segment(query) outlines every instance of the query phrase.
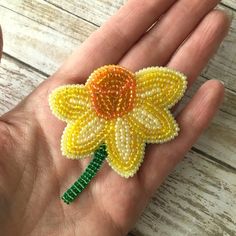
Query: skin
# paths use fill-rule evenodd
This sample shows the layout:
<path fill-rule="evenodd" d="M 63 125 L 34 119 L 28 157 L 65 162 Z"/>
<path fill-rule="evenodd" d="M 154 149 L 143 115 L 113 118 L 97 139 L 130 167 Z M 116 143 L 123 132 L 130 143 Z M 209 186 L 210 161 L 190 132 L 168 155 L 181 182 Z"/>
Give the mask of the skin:
<path fill-rule="evenodd" d="M 166 66 L 176 69 L 186 74 L 190 85 L 194 82 L 227 33 L 231 21 L 223 11 L 213 10 L 219 1 L 213 0 L 149 0 L 130 0 L 123 8 L 98 30 L 91 35 L 81 47 L 74 52 L 56 73 L 38 87 L 14 109 L 0 117 L 0 226 L 2 235 L 125 235 L 134 225 L 152 195 L 161 184 L 169 173 L 184 156 L 200 135 L 207 127 L 219 107 L 224 95 L 224 85 L 216 80 L 207 81 L 196 93 L 192 99 L 178 115 L 177 120 L 181 129 L 179 136 L 173 141 L 160 145 L 151 145 L 147 147 L 144 163 L 137 174 L 133 178 L 125 179 L 119 176 L 105 163 L 97 176 L 89 186 L 74 203 L 68 206 L 58 198 L 78 177 L 90 159 L 74 161 L 62 157 L 60 150 L 60 138 L 65 124 L 52 115 L 48 106 L 47 97 L 52 90 L 60 85 L 72 83 L 83 83 L 94 69 L 105 64 L 120 64 L 134 71 L 147 66 L 159 65 Z M 147 31 L 156 20 L 158 22 L 151 30 Z"/>

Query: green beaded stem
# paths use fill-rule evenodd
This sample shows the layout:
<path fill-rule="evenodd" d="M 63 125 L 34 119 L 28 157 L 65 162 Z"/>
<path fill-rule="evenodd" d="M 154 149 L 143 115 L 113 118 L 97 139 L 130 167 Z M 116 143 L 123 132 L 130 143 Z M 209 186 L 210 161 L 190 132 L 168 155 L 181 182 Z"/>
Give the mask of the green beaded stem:
<path fill-rule="evenodd" d="M 75 200 L 79 195 L 88 185 L 94 176 L 96 175 L 100 168 L 103 162 L 107 156 L 106 148 L 105 144 L 102 144 L 94 153 L 93 158 L 85 170 L 79 178 L 74 183 L 63 195 L 61 198 L 66 204 L 69 204 Z"/>

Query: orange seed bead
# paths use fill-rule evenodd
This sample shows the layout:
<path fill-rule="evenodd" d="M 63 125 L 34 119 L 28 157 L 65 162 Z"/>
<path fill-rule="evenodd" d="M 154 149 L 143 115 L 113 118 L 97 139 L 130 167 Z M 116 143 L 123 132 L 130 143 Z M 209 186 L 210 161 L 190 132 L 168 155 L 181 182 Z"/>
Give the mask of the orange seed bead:
<path fill-rule="evenodd" d="M 136 90 L 136 84 L 135 75 L 131 72 L 119 66 L 113 65 L 105 66 L 99 69 L 92 73 L 89 79 L 88 85 L 91 92 L 91 98 L 93 107 L 97 114 L 99 116 L 107 120 L 110 120 L 119 117 L 121 117 L 126 114 L 133 109 L 135 104 Z"/>

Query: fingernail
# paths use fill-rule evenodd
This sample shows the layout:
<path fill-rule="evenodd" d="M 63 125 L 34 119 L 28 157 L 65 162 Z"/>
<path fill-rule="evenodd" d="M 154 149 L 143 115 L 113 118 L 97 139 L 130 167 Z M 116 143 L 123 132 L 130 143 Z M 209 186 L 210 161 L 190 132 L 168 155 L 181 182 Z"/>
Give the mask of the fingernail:
<path fill-rule="evenodd" d="M 220 80 L 219 81 L 224 87 L 225 85 L 224 81 Z"/>

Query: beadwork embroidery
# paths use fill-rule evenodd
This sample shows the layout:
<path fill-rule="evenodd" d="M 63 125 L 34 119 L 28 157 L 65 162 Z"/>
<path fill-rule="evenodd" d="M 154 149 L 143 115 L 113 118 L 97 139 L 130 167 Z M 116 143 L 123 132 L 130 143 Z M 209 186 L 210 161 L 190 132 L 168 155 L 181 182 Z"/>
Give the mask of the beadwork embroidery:
<path fill-rule="evenodd" d="M 143 160 L 145 143 L 162 143 L 170 140 L 177 136 L 179 128 L 169 110 L 174 105 L 180 100 L 186 90 L 187 82 L 186 77 L 182 74 L 169 68 L 161 67 L 152 67 L 143 69 L 135 73 L 133 73 L 120 66 L 114 65 L 108 65 L 95 70 L 90 76 L 85 85 L 67 85 L 59 87 L 52 92 L 49 98 L 50 107 L 55 116 L 68 123 L 61 138 L 61 146 L 62 154 L 68 158 L 77 159 L 86 157 L 94 153 L 94 160 L 96 160 L 96 156 L 100 156 L 99 162 L 93 160 L 92 171 L 88 171 L 91 166 L 86 169 L 86 178 L 76 183 L 63 195 L 63 199 L 66 203 L 70 203 L 85 187 L 101 166 L 102 160 L 106 158 L 109 165 L 120 175 L 127 178 L 133 176 L 139 168 Z"/>

